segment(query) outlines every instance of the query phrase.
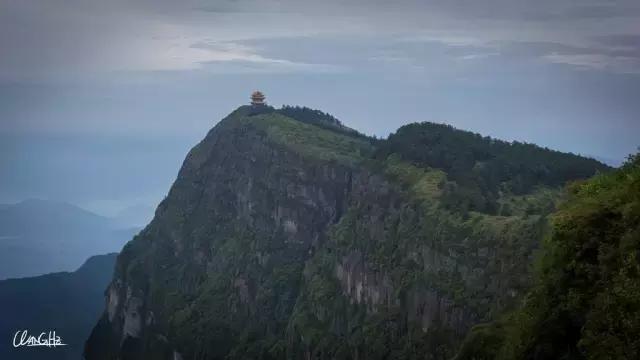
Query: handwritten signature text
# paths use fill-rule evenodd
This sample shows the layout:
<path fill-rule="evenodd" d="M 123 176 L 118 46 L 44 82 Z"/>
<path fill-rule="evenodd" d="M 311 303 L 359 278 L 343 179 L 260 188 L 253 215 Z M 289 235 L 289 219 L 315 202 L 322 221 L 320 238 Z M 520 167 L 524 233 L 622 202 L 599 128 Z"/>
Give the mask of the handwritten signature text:
<path fill-rule="evenodd" d="M 61 337 L 56 335 L 56 331 L 41 332 L 38 337 L 29 334 L 27 330 L 20 330 L 15 333 L 13 340 L 13 346 L 16 347 L 25 346 L 29 347 L 38 346 L 54 347 L 61 346 L 67 346 L 62 341 Z"/>

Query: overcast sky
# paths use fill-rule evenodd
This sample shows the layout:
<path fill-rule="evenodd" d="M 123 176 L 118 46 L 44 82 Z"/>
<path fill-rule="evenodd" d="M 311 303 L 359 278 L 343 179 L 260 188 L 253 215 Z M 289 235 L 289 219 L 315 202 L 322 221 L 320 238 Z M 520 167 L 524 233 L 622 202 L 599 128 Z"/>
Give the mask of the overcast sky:
<path fill-rule="evenodd" d="M 178 1 L 158 0 L 0 0 L 0 203 L 35 197 L 69 201 L 105 214 L 113 214 L 127 206 L 154 205 L 165 195 L 187 151 L 223 116 L 246 101 L 252 89 L 263 89 L 270 103 L 304 105 L 327 111 L 363 133 L 385 136 L 405 123 L 420 121 L 442 122 L 507 140 L 518 140 L 619 162 L 640 145 L 640 1 L 569 0 L 443 0 L 439 1 L 395 0 L 310 1 L 292 0 Z"/>

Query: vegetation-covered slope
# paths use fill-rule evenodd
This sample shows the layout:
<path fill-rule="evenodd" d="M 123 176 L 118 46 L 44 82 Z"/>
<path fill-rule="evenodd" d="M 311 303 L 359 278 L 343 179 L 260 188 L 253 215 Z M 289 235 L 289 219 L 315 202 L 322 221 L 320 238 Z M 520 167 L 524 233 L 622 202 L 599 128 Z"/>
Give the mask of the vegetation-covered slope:
<path fill-rule="evenodd" d="M 640 156 L 636 155 L 619 170 L 609 174 L 601 174 L 588 181 L 571 185 L 569 199 L 553 217 L 553 232 L 545 243 L 534 287 L 527 295 L 521 308 L 493 324 L 480 326 L 473 330 L 457 359 L 640 359 Z"/>
<path fill-rule="evenodd" d="M 215 126 L 201 143 L 190 151 L 166 199 L 160 204 L 153 222 L 122 250 L 108 294 L 106 311 L 87 342 L 87 359 L 302 359 L 443 359 L 452 356 L 468 329 L 478 321 L 489 321 L 516 302 L 529 284 L 529 260 L 546 228 L 546 215 L 553 209 L 561 191 L 542 183 L 520 192 L 504 190 L 499 191 L 500 215 L 481 208 L 458 211 L 444 205 L 449 187 L 458 185 L 445 169 L 403 158 L 403 154 L 344 127 L 325 114 L 302 108 L 277 110 L 267 107 L 241 107 Z M 412 145 L 429 152 L 430 145 L 416 142 Z M 591 174 L 602 166 L 595 162 Z M 503 204 L 511 205 L 508 214 Z"/>

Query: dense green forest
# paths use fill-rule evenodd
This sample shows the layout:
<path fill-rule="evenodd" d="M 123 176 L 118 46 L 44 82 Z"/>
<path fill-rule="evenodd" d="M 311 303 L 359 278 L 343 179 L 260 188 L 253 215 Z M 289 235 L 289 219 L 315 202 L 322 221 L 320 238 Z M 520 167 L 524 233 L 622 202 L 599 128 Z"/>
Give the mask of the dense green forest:
<path fill-rule="evenodd" d="M 425 122 L 406 125 L 400 128 L 385 141 L 381 142 L 377 152 L 377 158 L 385 158 L 391 154 L 398 154 L 402 160 L 410 162 L 418 166 L 425 166 L 442 170 L 446 172 L 450 181 L 444 188 L 443 204 L 450 209 L 464 212 L 472 210 L 495 214 L 509 209 L 501 208 L 499 199 L 506 193 L 519 195 L 528 193 L 541 185 L 553 187 L 562 186 L 569 180 L 592 176 L 594 168 L 604 172 L 610 168 L 595 160 L 544 148 L 531 144 L 516 142 L 507 142 L 456 129 L 448 125 L 429 123 Z"/>
<path fill-rule="evenodd" d="M 318 110 L 311 109 L 307 107 L 294 106 L 284 105 L 277 111 L 281 114 L 305 123 L 323 127 L 329 126 L 340 127 L 344 127 L 341 121 L 332 115 Z"/>
<path fill-rule="evenodd" d="M 324 112 L 306 107 L 285 105 L 277 110 L 277 112 L 289 118 L 293 119 L 325 129 L 351 136 L 369 140 L 374 142 L 375 138 L 370 138 L 349 127 L 345 126 L 342 122 L 332 115 Z"/>
<path fill-rule="evenodd" d="M 474 327 L 457 359 L 640 359 L 640 153 L 630 158 L 622 168 L 612 173 L 598 175 L 588 181 L 574 183 L 569 188 L 569 200 L 554 214 L 552 235 L 544 242 L 543 252 L 537 266 L 536 280 L 532 289 L 523 300 L 523 306 L 494 323 Z"/>

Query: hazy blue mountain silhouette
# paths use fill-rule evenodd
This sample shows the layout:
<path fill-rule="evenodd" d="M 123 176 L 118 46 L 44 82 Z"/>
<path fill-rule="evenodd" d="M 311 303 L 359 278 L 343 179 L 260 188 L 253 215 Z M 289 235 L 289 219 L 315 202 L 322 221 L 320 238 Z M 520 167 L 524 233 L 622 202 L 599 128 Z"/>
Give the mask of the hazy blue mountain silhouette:
<path fill-rule="evenodd" d="M 40 200 L 27 200 L 16 204 L 0 206 L 0 279 L 40 275 L 53 272 L 74 270 L 91 255 L 120 251 L 122 247 L 139 229 L 124 228 L 115 221 L 95 214 L 68 203 Z"/>

